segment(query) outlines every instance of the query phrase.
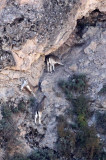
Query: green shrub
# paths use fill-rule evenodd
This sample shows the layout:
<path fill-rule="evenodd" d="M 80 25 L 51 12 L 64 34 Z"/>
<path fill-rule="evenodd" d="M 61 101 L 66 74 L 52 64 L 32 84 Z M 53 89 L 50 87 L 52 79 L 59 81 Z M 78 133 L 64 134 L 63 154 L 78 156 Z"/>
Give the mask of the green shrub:
<path fill-rule="evenodd" d="M 78 132 L 77 137 L 76 144 L 77 148 L 79 148 L 81 156 L 83 155 L 84 156 L 88 159 L 90 160 L 93 159 L 93 158 L 95 155 L 99 155 L 100 151 L 100 141 L 98 137 L 96 135 L 96 131 L 94 127 L 93 126 L 91 127 L 85 126 L 87 127 L 83 128 L 83 130 Z"/>
<path fill-rule="evenodd" d="M 101 150 L 100 145 L 100 141 L 96 134 L 96 131 L 94 127 L 93 126 L 91 127 L 88 126 L 87 121 L 83 115 L 79 114 L 78 117 L 78 126 L 80 127 L 76 127 L 77 130 L 76 133 L 72 132 L 70 126 L 67 121 L 67 119 L 65 115 L 63 116 L 59 116 L 57 119 L 57 130 L 58 138 L 56 146 L 57 144 L 57 151 L 60 157 L 63 157 L 67 159 L 71 159 L 71 155 L 74 154 L 80 159 L 80 158 L 84 157 L 89 160 L 98 160 L 94 157 L 99 157 L 101 155 L 100 150 Z M 80 122 L 80 125 L 79 124 Z"/>
<path fill-rule="evenodd" d="M 59 137 L 65 137 L 66 132 L 65 132 L 68 127 L 68 124 L 65 118 L 63 117 L 65 116 L 60 115 L 62 116 L 57 117 L 57 123 L 58 121 L 57 126 L 57 132 Z"/>
<path fill-rule="evenodd" d="M 87 126 L 87 121 L 84 114 L 79 114 L 78 117 L 78 126 L 81 128 L 83 128 Z"/>
<path fill-rule="evenodd" d="M 17 138 L 17 136 L 19 133 L 19 131 L 14 122 L 12 118 L 12 113 L 11 106 L 8 105 L 8 103 L 4 104 L 3 103 L 2 109 L 2 113 L 3 117 L 1 121 L 0 122 L 0 143 L 1 143 L 4 148 L 5 146 L 6 152 L 5 150 L 6 155 L 6 159 L 9 159 L 9 154 L 14 150 L 18 147 L 16 146 L 19 146 L 19 142 Z"/>
<path fill-rule="evenodd" d="M 54 152 L 54 151 L 47 148 L 48 149 L 38 149 L 32 152 L 30 156 L 28 157 L 32 160 L 58 160 L 57 156 Z"/>
<path fill-rule="evenodd" d="M 31 105 L 34 104 L 35 100 L 35 97 L 31 96 L 33 97 L 30 97 L 29 101 Z"/>
<path fill-rule="evenodd" d="M 8 119 L 11 118 L 12 113 L 14 113 L 25 112 L 26 110 L 26 105 L 24 101 L 22 100 L 20 100 L 20 101 L 16 107 L 14 107 L 14 104 L 10 105 L 8 105 L 8 103 L 3 104 L 2 107 L 2 113 L 3 117 Z M 10 103 L 11 103 L 11 102 L 10 101 Z"/>
<path fill-rule="evenodd" d="M 105 113 L 97 112 L 96 115 L 96 124 L 98 132 L 103 133 L 101 134 L 105 134 L 106 132 L 106 111 L 103 112 Z"/>
<path fill-rule="evenodd" d="M 57 119 L 57 131 L 58 135 L 57 146 L 57 151 L 60 157 L 63 157 L 67 159 L 70 159 L 72 153 L 73 153 L 75 146 L 75 135 L 70 129 L 68 124 L 66 120 L 63 116 L 59 116 Z"/>
<path fill-rule="evenodd" d="M 87 118 L 88 118 L 90 114 L 89 107 L 89 101 L 91 100 L 83 95 L 78 96 L 75 100 L 74 98 L 72 101 L 72 102 L 74 109 L 73 110 L 74 112 L 77 116 L 77 122 L 80 128 L 81 126 L 82 128 L 86 126 L 87 126 Z"/>
<path fill-rule="evenodd" d="M 45 148 L 47 149 L 38 149 L 33 151 L 30 155 L 31 156 L 27 156 L 27 157 L 23 155 L 19 154 L 16 154 L 11 158 L 8 160 L 58 160 L 56 152 L 53 152 L 55 151 L 48 149 L 50 148 Z"/>
<path fill-rule="evenodd" d="M 5 146 L 6 152 L 5 150 L 6 155 L 6 159 L 10 159 L 8 158 L 10 153 L 17 148 L 18 145 L 19 147 L 19 142 L 17 138 L 17 136 L 19 133 L 19 131 L 16 126 L 12 119 L 8 119 L 10 120 L 3 118 L 0 122 L 0 138 L 1 136 L 0 143 L 1 143 L 4 148 Z"/>
<path fill-rule="evenodd" d="M 77 74 L 79 75 L 74 75 L 67 80 L 69 81 L 64 81 L 62 80 L 58 83 L 59 85 L 67 95 L 71 95 L 68 93 L 70 93 L 74 92 L 72 91 L 81 93 L 85 92 L 88 87 L 88 85 L 86 75 L 82 74 Z"/>
<path fill-rule="evenodd" d="M 98 93 L 101 94 L 106 94 L 106 84 L 104 84 L 102 88 Z"/>
<path fill-rule="evenodd" d="M 106 160 L 106 152 L 102 152 L 97 156 L 99 157 L 95 156 L 95 160 L 97 159 L 100 160 Z"/>
<path fill-rule="evenodd" d="M 26 110 L 26 105 L 24 101 L 22 100 L 21 100 L 18 105 L 18 110 L 22 112 L 25 112 Z"/>
<path fill-rule="evenodd" d="M 86 91 L 86 90 L 88 86 L 87 82 L 86 75 L 82 74 L 77 74 L 79 75 L 73 75 L 73 77 L 69 78 L 69 83 L 70 89 L 77 92 L 77 91 L 81 93 L 85 91 Z"/>
<path fill-rule="evenodd" d="M 62 80 L 58 82 L 59 87 L 62 88 L 62 89 L 66 95 L 67 99 L 70 100 L 71 100 L 73 96 L 72 95 L 72 91 L 69 87 L 69 86 L 68 82 L 66 82 Z"/>
<path fill-rule="evenodd" d="M 17 107 L 12 106 L 14 107 L 11 108 L 12 113 L 19 113 L 18 105 Z"/>
<path fill-rule="evenodd" d="M 75 100 L 74 98 L 72 101 L 72 102 L 74 109 L 74 113 L 78 115 L 82 114 L 86 116 L 87 117 L 89 117 L 89 106 L 90 108 L 89 103 L 90 99 L 83 95 L 78 96 Z"/>
<path fill-rule="evenodd" d="M 9 119 L 10 117 L 11 119 L 11 115 L 12 113 L 10 107 L 6 104 L 3 104 L 2 107 L 2 112 L 3 118 Z"/>
<path fill-rule="evenodd" d="M 16 155 L 18 154 L 15 155 L 11 158 L 8 160 L 30 160 L 30 159 L 23 155 L 20 154 Z"/>
<path fill-rule="evenodd" d="M 77 135 L 76 143 L 77 145 L 75 146 L 79 146 L 80 154 L 84 156 L 89 159 L 92 159 L 95 155 L 96 154 L 98 153 L 99 149 L 99 140 L 97 136 L 96 135 L 96 131 L 94 127 L 89 127 L 87 123 L 87 118 L 88 118 L 90 114 L 89 107 L 89 101 L 91 100 L 83 95 L 81 95 L 72 101 L 74 109 L 74 112 L 77 116 L 77 123 L 79 127 L 80 130 Z M 86 153 L 86 155 L 83 154 Z"/>
<path fill-rule="evenodd" d="M 58 139 L 57 146 L 59 154 L 67 159 L 71 159 L 71 152 L 73 148 L 73 154 L 76 155 L 77 158 L 80 159 L 83 157 L 88 160 L 100 160 L 99 157 L 103 157 L 101 154 L 100 141 L 98 137 L 96 135 L 96 131 L 94 127 L 93 126 L 91 127 L 88 126 L 87 119 L 89 118 L 90 114 L 89 108 L 90 106 L 89 101 L 90 103 L 90 99 L 85 96 L 84 94 L 88 86 L 87 82 L 86 77 L 85 75 L 74 75 L 67 81 L 61 81 L 60 80 L 59 85 L 62 89 L 66 95 L 67 99 L 72 102 L 73 108 L 73 113 L 77 116 L 76 121 L 76 125 L 74 128 L 75 131 L 76 129 L 76 134 L 72 134 L 74 133 L 69 128 L 73 126 L 68 125 L 66 115 L 63 116 L 65 117 L 59 117 L 59 122 L 58 120 L 57 127 Z M 75 96 L 71 95 L 74 93 Z M 80 95 L 80 96 L 77 95 L 81 94 Z"/>
<path fill-rule="evenodd" d="M 30 97 L 29 102 L 30 107 L 33 109 L 34 109 L 38 106 L 38 102 L 36 98 L 34 97 Z"/>

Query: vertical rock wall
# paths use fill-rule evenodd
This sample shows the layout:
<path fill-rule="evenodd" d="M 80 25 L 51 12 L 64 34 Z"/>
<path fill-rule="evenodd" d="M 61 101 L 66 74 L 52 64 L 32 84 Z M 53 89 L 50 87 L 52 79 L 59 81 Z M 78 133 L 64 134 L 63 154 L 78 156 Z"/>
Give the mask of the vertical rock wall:
<path fill-rule="evenodd" d="M 39 79 L 44 67 L 44 55 L 52 52 L 59 48 L 69 37 L 69 36 L 75 28 L 78 19 L 89 14 L 93 9 L 98 8 L 104 11 L 106 3 L 102 0 L 92 0 L 94 1 L 88 0 L 84 1 L 80 0 L 65 0 L 67 1 L 55 0 L 48 1 L 46 0 L 42 1 L 34 0 L 28 1 L 30 0 L 16 0 L 14 1 L 10 0 L 0 1 L 0 30 L 0 52 L 1 60 L 0 65 L 1 69 L 0 76 L 1 77 L 0 82 L 1 89 L 2 93 L 0 97 L 2 98 L 7 96 L 6 94 L 10 90 L 14 90 L 13 95 L 21 94 L 18 86 L 22 83 L 19 81 L 23 78 L 28 79 L 33 86 L 37 85 Z M 13 56 L 10 61 L 6 56 L 3 60 L 2 58 L 2 52 L 6 53 L 6 52 L 10 53 L 11 51 L 11 56 Z M 39 59 L 39 61 L 37 63 L 36 61 Z M 38 69 L 40 73 L 38 74 Z M 42 56 L 40 59 L 38 58 Z"/>

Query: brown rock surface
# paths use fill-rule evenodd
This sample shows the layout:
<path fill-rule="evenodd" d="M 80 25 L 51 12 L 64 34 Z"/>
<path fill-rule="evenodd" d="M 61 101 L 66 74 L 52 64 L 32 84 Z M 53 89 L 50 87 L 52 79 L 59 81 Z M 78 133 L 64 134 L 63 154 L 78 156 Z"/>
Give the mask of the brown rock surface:
<path fill-rule="evenodd" d="M 12 1 L 9 0 L 5 1 L 0 1 L 1 5 L 0 19 L 1 23 L 0 28 L 0 36 L 1 48 L 4 50 L 11 51 L 15 60 L 16 65 L 10 68 L 10 65 L 4 67 L 0 75 L 4 82 L 8 77 L 10 82 L 12 80 L 17 82 L 20 86 L 20 79 L 24 77 L 24 78 L 29 79 L 33 79 L 31 68 L 35 62 L 39 59 L 40 56 L 50 53 L 58 49 L 69 37 L 75 28 L 78 19 L 84 16 L 88 16 L 91 11 L 98 8 L 104 11 L 103 8 L 105 8 L 106 3 L 102 0 L 88 0 L 84 1 L 80 0 L 66 1 L 54 0 L 50 1 L 44 0 L 45 1 L 31 0 L 32 1 L 26 0 L 20 0 Z M 33 75 L 36 75 L 36 82 L 40 81 L 39 80 L 38 73 L 39 68 L 35 67 Z M 67 43 L 73 44 L 73 36 Z M 13 76 L 18 74 L 17 81 Z M 5 87 L 11 86 L 10 84 L 6 85 L 5 81 Z M 44 70 L 40 70 L 39 75 Z M 1 87 L 3 88 L 3 84 L 1 81 Z M 5 69 L 7 70 L 8 74 L 7 75 Z M 35 85 L 34 81 L 32 84 Z"/>
<path fill-rule="evenodd" d="M 106 78 L 106 15 L 105 16 L 106 8 L 106 2 L 103 0 L 51 0 L 52 1 L 44 0 L 16 0 L 14 1 L 10 0 L 4 1 L 0 0 L 0 54 L 4 51 L 10 51 L 17 65 L 11 65 L 7 58 L 8 65 L 1 67 L 0 78 L 0 99 L 7 101 L 11 99 L 19 99 L 23 97 L 28 100 L 31 95 L 25 88 L 23 91 L 20 90 L 23 80 L 27 80 L 36 94 L 37 101 L 41 101 L 41 96 L 39 92 L 42 91 L 45 96 L 46 94 L 45 109 L 42 118 L 42 126 L 36 126 L 32 117 L 32 111 L 30 107 L 28 109 L 28 113 L 23 114 L 17 118 L 17 125 L 20 130 L 20 138 L 25 148 L 23 146 L 23 153 L 29 153 L 32 148 L 41 147 L 47 147 L 54 149 L 57 138 L 56 127 L 56 116 L 64 114 L 65 109 L 69 107 L 68 101 L 66 100 L 64 95 L 57 85 L 58 81 L 61 79 L 67 79 L 75 73 L 85 73 L 89 79 L 89 83 L 90 85 L 88 93 L 95 102 L 95 108 L 98 109 L 101 103 L 102 107 L 100 109 L 104 111 L 106 107 L 105 95 L 99 97 L 98 93 L 105 82 Z M 52 74 L 46 72 L 45 59 L 45 55 L 46 55 L 52 52 L 62 58 L 63 66 L 56 67 L 56 71 Z M 36 85 L 38 85 L 40 91 L 37 92 Z M 32 137 L 34 132 L 36 136 Z M 1 61 L 0 66 L 3 64 Z M 0 118 L 2 118 L 1 114 Z"/>

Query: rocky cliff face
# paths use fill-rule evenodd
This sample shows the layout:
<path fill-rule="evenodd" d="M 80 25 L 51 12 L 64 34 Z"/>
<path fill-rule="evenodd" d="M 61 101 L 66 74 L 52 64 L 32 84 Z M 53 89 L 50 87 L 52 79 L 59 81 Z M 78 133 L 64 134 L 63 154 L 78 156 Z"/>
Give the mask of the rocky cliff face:
<path fill-rule="evenodd" d="M 89 81 L 89 86 L 87 94 L 92 99 L 91 110 L 93 111 L 98 110 L 101 114 L 105 112 L 106 106 L 106 99 L 105 95 L 98 95 L 98 93 L 106 82 L 106 6 L 106 2 L 103 0 L 65 0 L 67 1 L 59 0 L 18 0 L 13 1 L 11 0 L 6 0 L 4 1 L 0 0 L 0 76 L 0 88 L 1 92 L 0 95 L 1 103 L 9 101 L 15 106 L 17 106 L 20 100 L 24 99 L 27 107 L 27 112 L 17 114 L 12 116 L 15 123 L 20 132 L 18 136 L 22 144 L 18 149 L 19 153 L 23 147 L 23 153 L 28 154 L 32 149 L 39 148 L 43 148 L 47 147 L 55 150 L 55 145 L 57 141 L 57 133 L 56 126 L 57 124 L 56 117 L 60 115 L 64 115 L 65 110 L 71 106 L 65 98 L 65 96 L 57 85 L 59 80 L 62 79 L 66 80 L 74 74 L 82 73 L 86 74 Z M 28 80 L 30 86 L 39 102 L 41 102 L 42 94 L 46 95 L 45 108 L 42 118 L 42 125 L 35 125 L 33 115 L 33 111 L 30 106 L 28 101 L 31 93 L 26 90 L 21 91 L 21 85 L 24 80 Z M 55 73 L 47 73 L 45 62 L 45 55 L 49 54 L 51 53 L 56 55 L 62 59 L 63 66 L 57 66 Z M 95 118 L 95 114 L 93 114 L 91 119 L 89 119 L 89 125 L 96 124 Z M 104 144 L 105 142 L 105 136 L 102 131 L 98 132 L 98 133 Z M 5 150 L 5 146 L 1 145 L 1 149 Z M 14 150 L 11 154 L 14 154 Z"/>

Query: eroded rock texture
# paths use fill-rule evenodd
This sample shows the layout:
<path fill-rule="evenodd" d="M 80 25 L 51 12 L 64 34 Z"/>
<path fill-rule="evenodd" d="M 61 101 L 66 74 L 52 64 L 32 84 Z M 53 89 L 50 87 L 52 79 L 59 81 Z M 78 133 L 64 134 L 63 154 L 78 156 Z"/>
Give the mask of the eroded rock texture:
<path fill-rule="evenodd" d="M 1 62 L 1 68 L 5 69 L 5 67 L 11 66 L 11 69 L 6 70 L 2 70 L 0 77 L 1 77 L 1 81 L 5 79 L 6 80 L 17 79 L 19 86 L 20 84 L 19 80 L 25 77 L 29 80 L 32 85 L 35 86 L 38 84 L 40 73 L 36 72 L 39 70 L 42 73 L 40 68 L 44 68 L 44 56 L 43 56 L 38 60 L 39 57 L 52 52 L 59 48 L 71 35 L 72 41 L 70 41 L 70 44 L 73 43 L 73 39 L 74 34 L 71 34 L 75 28 L 78 19 L 84 16 L 88 16 L 90 12 L 96 8 L 99 8 L 100 11 L 105 11 L 105 2 L 101 0 L 94 0 L 91 2 L 90 0 L 86 1 L 69 0 L 65 1 L 57 0 L 48 1 L 46 0 L 42 1 L 32 0 L 31 1 L 25 0 L 16 0 L 14 1 L 0 1 L 1 5 L 0 16 L 0 42 L 1 50 L 11 52 L 14 60 L 13 65 L 11 62 L 3 66 L 4 62 L 5 61 Z M 92 23 L 100 19 L 100 17 L 104 17 L 101 21 L 102 21 L 106 18 L 102 14 L 96 15 L 92 15 L 97 18 L 94 18 Z M 88 24 L 85 17 L 84 23 Z M 83 32 L 78 27 L 78 32 Z M 81 29 L 82 28 L 80 19 L 79 21 Z M 42 62 L 38 64 L 37 60 L 39 61 L 41 60 Z M 12 83 L 16 84 L 16 81 Z M 8 61 L 8 59 L 5 60 Z"/>
<path fill-rule="evenodd" d="M 74 29 L 76 24 L 76 20 L 87 14 L 96 8 L 101 8 L 101 10 L 105 6 L 105 2 L 101 0 L 95 0 L 91 2 L 90 0 L 83 2 L 82 0 L 78 1 L 79 0 L 61 1 L 57 0 L 47 1 L 48 0 L 38 2 L 37 0 L 29 1 L 21 1 L 15 0 L 17 1 L 7 1 L 1 2 L 0 23 L 1 21 L 0 30 L 0 39 L 2 48 L 12 51 L 17 61 L 17 59 L 22 60 L 22 64 L 17 64 L 16 69 L 19 70 L 25 70 L 31 67 L 29 66 L 33 63 L 32 59 L 37 60 L 40 55 L 49 53 L 56 50 L 58 48 L 67 40 Z M 24 61 L 27 61 L 28 58 L 29 63 L 26 68 L 24 65 Z M 28 57 L 24 59 L 25 58 L 23 56 Z M 26 46 L 27 43 L 27 48 Z M 30 57 L 32 56 L 33 58 Z"/>
<path fill-rule="evenodd" d="M 1 101 L 6 101 L 10 100 L 14 105 L 12 106 L 17 106 L 19 100 L 23 97 L 27 101 L 31 95 L 25 88 L 21 92 L 21 85 L 24 80 L 28 80 L 28 81 L 39 103 L 43 94 L 46 95 L 45 108 L 42 118 L 42 126 L 35 125 L 32 110 L 26 102 L 27 112 L 13 116 L 14 121 L 16 122 L 17 126 L 20 131 L 19 138 L 22 144 L 20 148 L 25 154 L 38 147 L 48 147 L 55 150 L 55 144 L 57 140 L 56 123 L 56 117 L 60 115 L 64 114 L 66 108 L 71 107 L 57 84 L 60 79 L 67 79 L 75 73 L 82 73 L 86 74 L 89 80 L 89 85 L 88 96 L 91 96 L 93 104 L 92 111 L 99 110 L 99 112 L 104 112 L 106 108 L 106 96 L 99 96 L 98 93 L 106 81 L 106 9 L 106 2 L 103 0 L 63 0 L 50 0 L 52 1 L 44 0 L 6 0 L 4 1 L 0 0 L 0 72 L 0 97 Z M 45 63 L 45 56 L 51 52 L 61 58 L 65 66 L 57 66 L 54 74 L 47 73 Z M 96 124 L 95 118 L 89 119 L 89 125 Z M 104 144 L 105 142 L 105 138 L 104 131 L 102 131 L 100 136 Z"/>

